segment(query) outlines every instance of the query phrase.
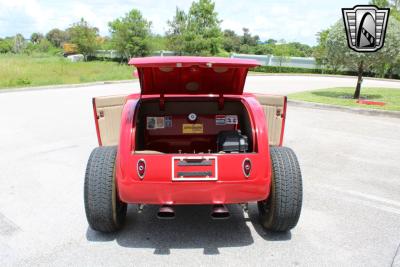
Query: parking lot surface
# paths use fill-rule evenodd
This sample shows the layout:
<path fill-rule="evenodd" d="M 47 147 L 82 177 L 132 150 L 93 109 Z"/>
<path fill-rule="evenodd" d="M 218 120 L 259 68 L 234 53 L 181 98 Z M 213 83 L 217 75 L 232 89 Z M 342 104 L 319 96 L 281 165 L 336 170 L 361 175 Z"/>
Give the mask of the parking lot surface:
<path fill-rule="evenodd" d="M 83 207 L 83 181 L 86 162 L 91 151 L 97 144 L 91 101 L 92 96 L 130 93 L 139 86 L 135 83 L 100 85 L 77 88 L 0 93 L 0 266 L 40 265 L 107 266 L 113 265 L 156 266 L 178 265 L 183 266 L 286 266 L 290 265 L 311 266 L 335 265 L 354 266 L 390 266 L 395 262 L 400 263 L 395 257 L 400 241 L 400 119 L 371 116 L 335 111 L 288 106 L 284 145 L 293 148 L 297 154 L 302 168 L 304 187 L 304 200 L 303 209 L 298 226 L 289 233 L 279 234 L 264 231 L 258 223 L 256 205 L 250 205 L 249 214 L 244 213 L 238 205 L 230 205 L 231 219 L 218 221 L 209 219 L 209 206 L 181 206 L 176 208 L 176 220 L 160 220 L 156 218 L 157 207 L 146 206 L 140 215 L 134 205 L 129 208 L 126 226 L 120 233 L 107 235 L 96 233 L 88 228 Z M 309 89 L 355 85 L 355 78 L 289 76 L 257 76 L 248 78 L 246 90 L 269 93 L 282 94 Z M 364 86 L 400 87 L 400 83 L 365 80 Z"/>

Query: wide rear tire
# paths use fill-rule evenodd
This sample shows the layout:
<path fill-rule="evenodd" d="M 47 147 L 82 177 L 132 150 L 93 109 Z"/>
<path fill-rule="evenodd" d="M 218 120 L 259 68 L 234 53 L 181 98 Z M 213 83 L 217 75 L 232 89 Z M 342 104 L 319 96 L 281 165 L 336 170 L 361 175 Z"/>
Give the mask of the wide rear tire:
<path fill-rule="evenodd" d="M 299 164 L 296 156 L 292 149 L 284 147 L 270 147 L 270 151 L 272 170 L 272 177 L 270 194 L 266 200 L 258 202 L 259 214 L 262 226 L 267 230 L 283 232 L 291 229 L 296 226 L 300 216 L 302 204 L 302 177 Z"/>
<path fill-rule="evenodd" d="M 88 161 L 85 175 L 84 192 L 84 199 L 86 216 L 90 227 L 94 230 L 102 232 L 113 232 L 118 230 L 122 227 L 125 220 L 127 208 L 127 204 L 120 201 L 117 190 L 115 178 L 115 162 L 117 149 L 114 147 L 98 147 L 93 150 Z"/>

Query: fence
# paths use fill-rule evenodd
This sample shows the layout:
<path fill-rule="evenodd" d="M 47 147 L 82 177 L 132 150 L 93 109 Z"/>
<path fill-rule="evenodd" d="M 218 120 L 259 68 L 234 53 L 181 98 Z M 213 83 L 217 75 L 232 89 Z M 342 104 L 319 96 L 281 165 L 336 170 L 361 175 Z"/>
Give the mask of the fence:
<path fill-rule="evenodd" d="M 94 57 L 98 58 L 111 59 L 121 59 L 122 57 L 122 55 L 118 52 L 115 50 L 96 50 L 95 54 L 94 52 Z M 171 56 L 175 55 L 175 52 L 173 51 L 166 51 L 162 50 L 160 51 L 155 51 L 151 53 L 151 56 Z"/>
<path fill-rule="evenodd" d="M 296 68 L 317 69 L 321 67 L 317 65 L 315 58 L 311 57 L 286 57 L 284 58 L 272 55 L 262 55 L 240 54 L 231 54 L 230 58 L 254 59 L 264 66 L 273 66 L 292 67 Z M 115 50 L 97 50 L 95 53 L 95 57 L 99 58 L 116 59 L 120 59 L 123 57 Z M 151 53 L 151 56 L 174 56 L 176 52 L 172 51 L 166 51 L 163 50 L 159 51 L 155 51 Z"/>
<path fill-rule="evenodd" d="M 321 67 L 316 63 L 316 62 L 315 58 L 311 57 L 286 57 L 284 58 L 276 56 L 270 55 L 259 55 L 239 54 L 232 54 L 230 58 L 256 59 L 261 65 L 266 66 L 273 66 L 292 67 L 296 68 L 317 69 Z"/>
<path fill-rule="evenodd" d="M 96 50 L 95 55 L 93 55 L 97 58 L 117 59 L 118 59 L 122 58 L 121 54 L 115 50 Z"/>

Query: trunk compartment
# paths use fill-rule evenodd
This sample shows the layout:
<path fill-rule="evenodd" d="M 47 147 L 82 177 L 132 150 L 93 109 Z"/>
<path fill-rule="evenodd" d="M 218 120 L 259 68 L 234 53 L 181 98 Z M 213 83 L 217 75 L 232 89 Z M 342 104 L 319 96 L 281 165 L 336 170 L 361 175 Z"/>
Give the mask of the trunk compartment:
<path fill-rule="evenodd" d="M 238 99 L 225 99 L 224 103 L 222 108 L 218 101 L 203 100 L 196 98 L 182 100 L 178 99 L 166 99 L 161 107 L 159 99 L 143 99 L 139 105 L 136 122 L 135 151 L 149 151 L 155 153 L 184 154 L 221 153 L 224 151 L 219 151 L 217 144 L 218 137 L 222 132 L 231 131 L 240 131 L 242 135 L 247 137 L 248 146 L 248 150 L 243 152 L 254 152 L 252 133 L 252 128 L 249 115 L 243 103 Z"/>

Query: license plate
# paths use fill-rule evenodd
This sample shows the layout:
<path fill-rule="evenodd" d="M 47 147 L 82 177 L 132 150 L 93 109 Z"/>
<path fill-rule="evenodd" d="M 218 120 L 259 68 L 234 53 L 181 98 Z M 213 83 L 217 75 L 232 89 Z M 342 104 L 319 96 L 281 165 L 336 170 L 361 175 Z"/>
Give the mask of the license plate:
<path fill-rule="evenodd" d="M 196 156 L 191 157 L 172 157 L 172 181 L 215 181 L 218 179 L 217 170 L 217 157 L 213 156 L 202 156 L 200 157 Z"/>

